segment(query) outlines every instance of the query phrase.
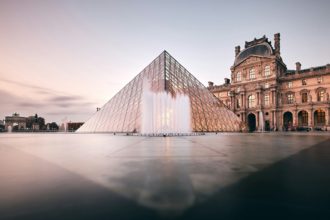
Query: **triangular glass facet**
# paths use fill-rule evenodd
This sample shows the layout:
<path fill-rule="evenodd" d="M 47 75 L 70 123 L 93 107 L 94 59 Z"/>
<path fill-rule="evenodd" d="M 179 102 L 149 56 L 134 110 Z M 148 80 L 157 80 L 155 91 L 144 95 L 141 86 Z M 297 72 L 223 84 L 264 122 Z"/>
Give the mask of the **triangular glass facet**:
<path fill-rule="evenodd" d="M 81 127 L 77 132 L 135 132 L 140 133 L 145 131 L 155 133 L 163 132 L 168 133 L 181 133 L 177 127 L 184 128 L 184 133 L 187 132 L 187 120 L 182 119 L 188 115 L 188 122 L 189 130 L 195 132 L 239 131 L 241 127 L 241 122 L 237 116 L 230 110 L 218 99 L 200 82 L 188 71 L 167 52 L 164 51 L 110 100 Z M 146 89 L 148 93 L 156 94 L 150 99 L 145 99 Z M 146 123 L 149 123 L 152 128 L 146 129 Z M 146 106 L 150 106 L 153 110 L 150 111 Z M 185 111 L 186 106 L 189 106 L 189 110 Z M 154 102 L 147 105 L 148 102 Z"/>

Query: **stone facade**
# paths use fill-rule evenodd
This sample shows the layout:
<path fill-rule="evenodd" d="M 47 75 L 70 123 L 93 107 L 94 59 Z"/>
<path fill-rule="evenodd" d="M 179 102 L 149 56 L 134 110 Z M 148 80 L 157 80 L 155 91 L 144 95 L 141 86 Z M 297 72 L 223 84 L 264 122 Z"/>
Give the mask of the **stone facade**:
<path fill-rule="evenodd" d="M 280 55 L 280 33 L 274 34 L 274 48 L 269 40 L 264 36 L 249 42 L 245 42 L 245 48 L 241 51 L 239 46 L 235 47 L 235 60 L 231 70 L 231 80 L 225 79 L 224 85 L 215 85 L 210 81 L 208 88 L 214 95 L 225 103 L 246 125 L 250 131 L 259 130 L 308 130 L 306 129 L 325 130 L 330 129 L 330 103 L 329 99 L 330 85 L 330 64 L 322 66 L 305 69 L 301 69 L 301 64 L 297 61 L 295 70 L 288 70 Z"/>
<path fill-rule="evenodd" d="M 24 130 L 26 129 L 26 125 L 27 119 L 26 117 L 22 117 L 17 113 L 15 113 L 11 116 L 6 116 L 5 119 L 5 130 L 10 130 L 8 131 L 15 130 Z"/>

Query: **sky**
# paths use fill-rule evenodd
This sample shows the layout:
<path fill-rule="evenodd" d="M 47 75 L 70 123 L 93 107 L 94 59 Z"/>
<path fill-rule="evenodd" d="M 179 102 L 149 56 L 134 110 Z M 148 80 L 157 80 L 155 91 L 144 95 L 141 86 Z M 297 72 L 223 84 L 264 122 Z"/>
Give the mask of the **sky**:
<path fill-rule="evenodd" d="M 330 63 L 330 30 L 329 26 L 330 16 L 330 1 L 325 0 L 247 1 L 201 1 L 178 1 L 138 0 L 132 1 L 120 0 L 116 1 L 84 0 L 0 0 L 0 120 L 16 111 L 24 116 L 37 114 L 45 118 L 46 122 L 85 121 L 100 107 L 108 101 L 136 75 L 165 49 L 206 86 L 209 80 L 221 85 L 225 77 L 230 78 L 230 68 L 234 61 L 235 46 L 240 45 L 243 49 L 245 42 L 265 35 L 274 43 L 274 33 L 281 33 L 281 55 L 288 68 L 293 70 L 297 61 L 302 62 L 302 68 L 325 65 Z"/>

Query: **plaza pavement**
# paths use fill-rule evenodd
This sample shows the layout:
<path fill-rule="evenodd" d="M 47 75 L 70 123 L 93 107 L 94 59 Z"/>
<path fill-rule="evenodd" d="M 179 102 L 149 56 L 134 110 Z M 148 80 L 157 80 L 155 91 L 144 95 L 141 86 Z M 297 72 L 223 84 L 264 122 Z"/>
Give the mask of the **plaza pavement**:
<path fill-rule="evenodd" d="M 26 134 L 22 133 L 0 134 L 0 219 L 330 219 L 330 137 L 329 133 L 230 133 L 208 134 L 201 136 L 165 137 L 123 136 L 104 134 L 63 134 L 59 133 L 45 134 Z"/>

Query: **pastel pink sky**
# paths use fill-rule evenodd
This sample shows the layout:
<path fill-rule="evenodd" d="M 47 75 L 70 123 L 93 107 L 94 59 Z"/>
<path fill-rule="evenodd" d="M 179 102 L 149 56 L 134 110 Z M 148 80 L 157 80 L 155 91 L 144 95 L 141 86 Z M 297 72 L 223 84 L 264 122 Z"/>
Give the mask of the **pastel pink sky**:
<path fill-rule="evenodd" d="M 329 1 L 236 1 L 232 3 L 225 1 L 98 1 L 30 0 L 26 1 L 10 0 L 0 0 L 0 119 L 15 112 L 28 116 L 37 113 L 49 122 L 53 121 L 60 122 L 65 118 L 74 121 L 85 121 L 95 112 L 96 108 L 103 105 L 148 64 L 165 49 L 202 82 L 206 85 L 209 80 L 218 84 L 222 83 L 224 77 L 230 77 L 230 68 L 234 60 L 234 46 L 239 45 L 244 48 L 244 42 L 265 35 L 272 41 L 274 33 L 281 32 L 281 52 L 285 63 L 293 70 L 295 61 L 300 61 L 304 68 L 323 65 L 330 63 Z"/>

